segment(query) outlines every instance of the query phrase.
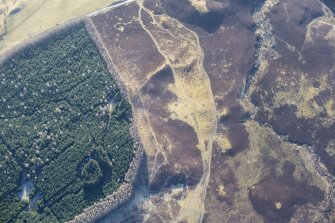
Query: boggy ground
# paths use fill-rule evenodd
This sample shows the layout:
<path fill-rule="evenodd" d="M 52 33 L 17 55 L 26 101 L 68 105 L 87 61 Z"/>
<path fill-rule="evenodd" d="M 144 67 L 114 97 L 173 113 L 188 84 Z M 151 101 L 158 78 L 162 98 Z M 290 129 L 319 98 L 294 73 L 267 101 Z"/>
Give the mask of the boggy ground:
<path fill-rule="evenodd" d="M 331 222 L 334 166 L 334 103 L 332 98 L 334 62 L 334 19 L 327 6 L 317 1 L 305 0 L 228 1 L 140 0 L 130 4 L 90 18 L 101 44 L 127 90 L 133 107 L 141 139 L 147 154 L 148 190 L 150 194 L 143 199 L 132 200 L 132 205 L 124 206 L 125 210 L 134 207 L 133 213 L 138 213 L 124 220 L 115 220 L 113 213 L 104 220 L 108 222 L 267 222 Z"/>

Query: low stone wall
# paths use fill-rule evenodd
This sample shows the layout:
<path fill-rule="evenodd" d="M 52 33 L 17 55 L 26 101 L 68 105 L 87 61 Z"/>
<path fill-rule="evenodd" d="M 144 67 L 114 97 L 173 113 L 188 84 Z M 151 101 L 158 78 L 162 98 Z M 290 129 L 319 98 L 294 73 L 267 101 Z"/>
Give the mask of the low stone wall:
<path fill-rule="evenodd" d="M 144 150 L 140 140 L 136 125 L 136 120 L 132 117 L 131 124 L 131 134 L 134 140 L 134 144 L 135 154 L 134 158 L 129 167 L 129 169 L 125 176 L 124 182 L 121 185 L 117 191 L 95 203 L 89 207 L 85 208 L 83 212 L 75 217 L 73 220 L 69 221 L 69 223 L 82 223 L 95 222 L 102 218 L 109 213 L 115 209 L 129 200 L 133 194 L 133 189 L 137 174 L 142 161 L 144 156 Z M 116 81 L 124 97 L 127 97 L 129 101 L 126 89 L 124 85 L 121 81 L 116 71 L 113 63 L 108 55 L 108 52 L 105 51 L 103 45 L 98 37 L 91 20 L 88 16 L 85 20 L 86 27 L 91 38 L 94 41 L 106 63 L 109 71 L 113 77 Z"/>
<path fill-rule="evenodd" d="M 75 223 L 94 222 L 100 219 L 130 199 L 133 193 L 133 187 L 139 168 L 144 156 L 144 150 L 139 138 L 135 121 L 132 117 L 131 122 L 131 134 L 134 140 L 134 158 L 130 164 L 128 172 L 126 173 L 124 181 L 116 192 L 113 193 L 98 201 L 92 205 L 84 209 L 82 213 L 76 216 L 73 220 L 69 221 L 71 223 Z M 128 98 L 126 89 L 117 74 L 112 61 L 109 58 L 97 36 L 90 18 L 86 16 L 82 16 L 48 30 L 38 35 L 32 39 L 24 41 L 24 42 L 8 50 L 4 55 L 0 56 L 0 67 L 12 59 L 16 55 L 23 52 L 28 49 L 42 43 L 57 34 L 57 33 L 65 31 L 80 25 L 85 24 L 89 34 L 99 50 L 107 65 L 109 71 L 117 83 L 123 96 Z"/>
<path fill-rule="evenodd" d="M 117 191 L 86 208 L 84 210 L 81 214 L 77 215 L 73 220 L 69 221 L 69 223 L 86 223 L 95 222 L 102 218 L 118 207 L 126 202 L 130 199 L 133 194 L 133 188 L 137 173 L 138 173 L 139 167 L 143 159 L 144 152 L 142 147 L 135 143 L 136 149 L 136 153 L 134 158 L 130 165 L 124 181 L 118 189 Z"/>

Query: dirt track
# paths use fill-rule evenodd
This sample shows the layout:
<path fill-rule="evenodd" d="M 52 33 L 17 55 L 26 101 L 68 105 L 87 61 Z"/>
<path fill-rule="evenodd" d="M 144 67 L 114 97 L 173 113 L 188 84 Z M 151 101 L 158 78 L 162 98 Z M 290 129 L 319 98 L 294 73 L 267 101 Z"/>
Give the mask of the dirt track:
<path fill-rule="evenodd" d="M 257 87 L 257 81 L 261 80 L 270 63 L 282 56 L 273 49 L 276 45 L 275 32 L 281 28 L 271 27 L 271 12 L 281 1 L 268 1 L 259 5 L 252 1 L 228 1 L 224 3 L 209 0 L 205 1 L 187 1 L 143 0 L 118 9 L 91 17 L 101 42 L 108 53 L 121 80 L 125 85 L 137 119 L 140 136 L 146 150 L 149 193 L 150 197 L 132 205 L 138 206 L 138 215 L 130 215 L 127 219 L 139 219 L 143 222 L 183 221 L 188 222 L 259 222 L 263 219 L 274 220 L 300 219 L 309 211 L 308 219 L 318 218 L 323 214 L 316 210 L 325 194 L 330 194 L 328 181 L 321 177 L 311 164 L 316 156 L 307 147 L 305 152 L 296 154 L 300 147 L 287 141 L 277 134 L 276 130 L 259 123 L 256 113 L 261 111 L 249 93 L 264 94 L 263 89 Z M 297 209 L 289 205 L 302 198 L 294 190 L 295 184 L 301 184 L 304 191 L 311 194 Z M 300 92 L 312 92 L 311 98 L 324 90 L 324 84 L 320 83 L 320 89 L 305 88 L 309 83 L 306 79 Z M 300 99 L 296 103 L 306 116 L 307 99 Z M 275 185 L 282 185 L 275 194 L 269 191 Z M 279 93 L 278 97 L 287 98 L 292 96 Z M 291 194 L 280 199 L 277 194 Z M 265 196 L 269 197 L 269 202 L 261 199 Z M 113 219 L 113 213 L 104 220 Z M 276 177 L 278 173 L 288 178 Z M 312 206 L 306 210 L 306 203 Z M 331 111 L 329 102 L 327 108 Z M 123 211 L 121 207 L 118 216 Z M 288 87 L 284 92 L 289 93 Z"/>
<path fill-rule="evenodd" d="M 92 14 L 87 18 L 93 37 L 132 105 L 138 134 L 146 153 L 143 176 L 149 176 L 140 189 L 142 198 L 133 200 L 131 204 L 118 209 L 118 217 L 124 215 L 129 221 L 152 222 L 313 222 L 319 219 L 326 223 L 332 216 L 335 186 L 333 182 L 334 176 L 334 123 L 335 107 L 333 98 L 334 48 L 334 17 L 329 8 L 321 2 L 292 0 L 266 1 L 262 5 L 255 1 L 229 0 L 223 3 L 218 1 L 158 0 L 130 0 L 120 5 L 108 7 Z M 112 212 L 104 219 L 107 223 L 115 219 L 110 206 L 103 213 Z M 128 195 L 131 188 L 127 187 L 125 191 Z"/>

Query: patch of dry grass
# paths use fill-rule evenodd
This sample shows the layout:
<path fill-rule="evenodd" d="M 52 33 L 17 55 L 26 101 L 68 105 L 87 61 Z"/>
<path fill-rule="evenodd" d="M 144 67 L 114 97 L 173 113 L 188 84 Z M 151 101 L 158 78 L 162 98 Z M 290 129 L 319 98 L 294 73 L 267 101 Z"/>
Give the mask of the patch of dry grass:
<path fill-rule="evenodd" d="M 25 40 L 29 39 L 46 30 L 75 18 L 92 12 L 110 5 L 110 4 L 116 0 L 101 0 L 97 1 L 89 0 L 47 0 L 11 0 L 7 1 L 1 1 L 0 6 L 0 10 L 8 8 L 7 13 L 6 25 L 7 33 L 0 42 L 0 55 L 4 54 L 9 49 Z M 0 15 L 0 33 L 4 28 L 5 19 L 4 15 Z M 18 13 L 8 16 L 10 12 L 18 8 L 22 9 Z"/>

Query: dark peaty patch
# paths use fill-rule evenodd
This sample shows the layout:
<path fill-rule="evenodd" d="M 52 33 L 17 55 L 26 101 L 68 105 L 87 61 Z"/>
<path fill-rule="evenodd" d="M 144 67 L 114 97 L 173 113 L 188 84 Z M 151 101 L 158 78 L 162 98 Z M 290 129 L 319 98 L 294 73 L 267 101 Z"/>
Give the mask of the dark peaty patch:
<path fill-rule="evenodd" d="M 294 179 L 293 173 L 295 169 L 295 165 L 287 161 L 286 160 L 283 170 L 284 174 L 282 176 L 270 175 L 266 176 L 258 183 L 249 189 L 248 195 L 255 210 L 265 218 L 266 222 L 289 222 L 291 217 L 299 206 L 310 202 L 315 203 L 322 201 L 324 197 L 324 193 L 317 187 L 311 185 L 304 181 L 299 182 Z"/>

